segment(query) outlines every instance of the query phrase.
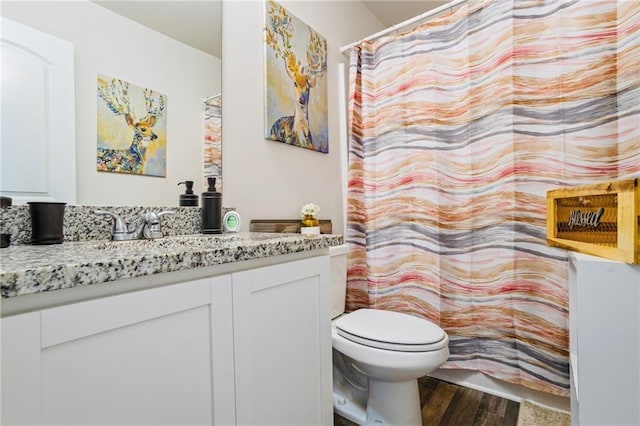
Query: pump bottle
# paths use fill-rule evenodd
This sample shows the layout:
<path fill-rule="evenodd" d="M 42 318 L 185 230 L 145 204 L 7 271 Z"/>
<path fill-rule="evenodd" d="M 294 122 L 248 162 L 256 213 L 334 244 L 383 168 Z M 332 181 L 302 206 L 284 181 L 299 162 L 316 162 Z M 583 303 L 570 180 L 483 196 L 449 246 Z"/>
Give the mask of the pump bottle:
<path fill-rule="evenodd" d="M 215 187 L 216 177 L 207 178 L 208 184 L 208 189 L 201 194 L 202 234 L 218 234 L 222 233 L 222 222 L 221 218 L 222 206 L 221 193 L 215 191 Z"/>
<path fill-rule="evenodd" d="M 198 196 L 193 193 L 193 181 L 185 181 L 183 182 L 179 182 L 178 185 L 184 184 L 186 187 L 185 193 L 180 195 L 179 200 L 179 206 L 198 206 Z"/>

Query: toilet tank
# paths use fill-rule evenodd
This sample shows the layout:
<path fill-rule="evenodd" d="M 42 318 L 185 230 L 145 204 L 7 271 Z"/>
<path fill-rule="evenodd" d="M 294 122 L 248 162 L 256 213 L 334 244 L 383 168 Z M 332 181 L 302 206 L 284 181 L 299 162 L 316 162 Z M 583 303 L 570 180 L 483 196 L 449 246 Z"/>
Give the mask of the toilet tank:
<path fill-rule="evenodd" d="M 329 247 L 331 275 L 331 290 L 332 312 L 332 318 L 335 318 L 345 312 L 346 289 L 347 277 L 347 245 Z"/>

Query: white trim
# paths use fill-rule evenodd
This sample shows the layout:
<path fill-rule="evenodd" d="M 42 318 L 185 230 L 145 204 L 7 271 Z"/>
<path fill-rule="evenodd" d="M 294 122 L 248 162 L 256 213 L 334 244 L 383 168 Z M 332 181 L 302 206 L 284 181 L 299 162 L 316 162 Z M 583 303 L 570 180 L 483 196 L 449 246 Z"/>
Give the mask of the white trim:
<path fill-rule="evenodd" d="M 480 372 L 468 370 L 448 369 L 439 369 L 429 374 L 430 378 L 431 377 L 461 386 L 487 393 L 518 402 L 527 400 L 543 407 L 568 413 L 570 412 L 570 397 L 562 397 L 538 391 L 492 378 Z"/>

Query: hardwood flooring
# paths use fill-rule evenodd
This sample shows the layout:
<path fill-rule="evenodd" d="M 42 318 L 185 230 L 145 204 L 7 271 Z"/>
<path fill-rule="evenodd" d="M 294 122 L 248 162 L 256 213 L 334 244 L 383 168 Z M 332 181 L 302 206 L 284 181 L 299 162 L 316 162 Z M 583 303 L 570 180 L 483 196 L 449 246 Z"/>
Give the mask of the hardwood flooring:
<path fill-rule="evenodd" d="M 517 422 L 519 403 L 495 396 L 428 377 L 418 379 L 421 401 L 423 426 L 515 426 Z M 334 426 L 356 426 L 356 424 L 335 414 L 334 415 Z"/>

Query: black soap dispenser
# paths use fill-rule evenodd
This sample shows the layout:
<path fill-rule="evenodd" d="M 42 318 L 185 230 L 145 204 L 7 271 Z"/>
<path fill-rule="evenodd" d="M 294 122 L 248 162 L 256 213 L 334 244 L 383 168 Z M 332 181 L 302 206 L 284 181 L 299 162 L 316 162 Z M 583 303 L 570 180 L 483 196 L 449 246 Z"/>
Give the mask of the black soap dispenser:
<path fill-rule="evenodd" d="M 179 206 L 198 206 L 198 196 L 193 193 L 193 181 L 185 181 L 183 182 L 179 182 L 178 185 L 184 184 L 186 187 L 185 193 L 180 195 L 179 200 Z"/>
<path fill-rule="evenodd" d="M 218 234 L 222 233 L 222 222 L 221 218 L 222 206 L 221 193 L 215 191 L 215 187 L 216 177 L 211 177 L 207 178 L 208 184 L 208 190 L 202 193 L 201 197 L 202 209 L 201 207 L 202 221 L 202 234 Z"/>

